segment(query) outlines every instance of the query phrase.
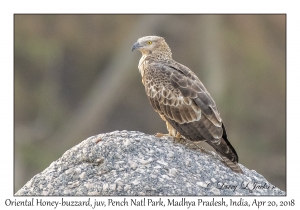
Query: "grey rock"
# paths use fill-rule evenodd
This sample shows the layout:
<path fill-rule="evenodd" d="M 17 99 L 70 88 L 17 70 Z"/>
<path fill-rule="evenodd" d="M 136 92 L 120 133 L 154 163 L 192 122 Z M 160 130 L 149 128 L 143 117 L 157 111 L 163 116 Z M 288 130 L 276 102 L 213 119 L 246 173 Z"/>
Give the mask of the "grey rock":
<path fill-rule="evenodd" d="M 21 188 L 15 195 L 83 195 L 87 196 L 108 195 L 131 195 L 135 196 L 142 195 L 181 195 L 181 196 L 192 195 L 285 195 L 286 193 L 269 183 L 264 177 L 253 170 L 250 170 L 240 164 L 244 174 L 238 174 L 232 171 L 222 163 L 218 155 L 213 152 L 208 152 L 202 148 L 195 146 L 188 146 L 192 143 L 177 142 L 171 137 L 165 136 L 161 138 L 134 131 L 116 131 L 109 133 L 101 134 L 89 138 L 65 152 L 62 157 L 52 163 L 42 172 L 36 175 Z"/>

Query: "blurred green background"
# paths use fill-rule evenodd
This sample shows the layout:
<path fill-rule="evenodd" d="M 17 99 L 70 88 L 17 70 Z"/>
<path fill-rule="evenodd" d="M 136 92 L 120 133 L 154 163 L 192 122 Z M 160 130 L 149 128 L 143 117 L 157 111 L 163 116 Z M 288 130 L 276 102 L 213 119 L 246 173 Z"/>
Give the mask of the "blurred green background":
<path fill-rule="evenodd" d="M 269 181 L 281 189 L 286 191 L 286 15 L 280 15 L 22 15 L 14 15 L 14 124 L 15 130 L 14 169 L 14 192 L 18 190 L 36 174 L 42 171 L 66 151 L 90 136 L 116 130 L 134 130 L 150 134 L 167 132 L 165 124 L 153 110 L 147 99 L 137 66 L 141 56 L 139 52 L 131 52 L 131 46 L 139 38 L 146 35 L 156 35 L 164 37 L 172 50 L 174 59 L 193 70 L 202 81 L 218 105 L 230 140 L 239 154 L 240 163 L 261 174 Z"/>

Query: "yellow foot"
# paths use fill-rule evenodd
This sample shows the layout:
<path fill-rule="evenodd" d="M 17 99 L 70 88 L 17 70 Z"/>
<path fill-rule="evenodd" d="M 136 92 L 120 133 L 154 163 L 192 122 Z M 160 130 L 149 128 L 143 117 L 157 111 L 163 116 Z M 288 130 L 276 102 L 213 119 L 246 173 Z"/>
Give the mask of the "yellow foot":
<path fill-rule="evenodd" d="M 168 134 L 156 133 L 155 136 L 159 138 L 163 137 L 164 136 L 170 136 Z"/>
<path fill-rule="evenodd" d="M 173 135 L 174 141 L 175 142 L 179 143 L 183 141 L 184 141 L 184 137 L 183 139 L 181 135 L 178 131 L 174 137 Z"/>
<path fill-rule="evenodd" d="M 185 142 L 185 141 L 184 137 L 183 139 L 180 133 L 177 133 L 176 136 L 173 136 L 173 135 L 169 133 L 169 134 L 156 133 L 155 136 L 159 138 L 166 136 L 169 137 L 173 137 L 173 141 L 176 142 L 180 143 Z"/>
<path fill-rule="evenodd" d="M 181 137 L 181 135 L 178 131 L 175 137 L 175 138 L 180 139 Z"/>
<path fill-rule="evenodd" d="M 184 138 L 178 137 L 177 136 L 173 138 L 174 143 L 176 143 L 185 144 L 186 140 Z"/>

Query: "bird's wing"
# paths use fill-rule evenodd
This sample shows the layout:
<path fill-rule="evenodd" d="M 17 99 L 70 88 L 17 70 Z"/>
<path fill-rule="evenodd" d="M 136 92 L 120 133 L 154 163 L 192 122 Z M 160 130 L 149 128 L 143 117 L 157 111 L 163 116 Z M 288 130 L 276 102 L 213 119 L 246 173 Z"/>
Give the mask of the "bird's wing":
<path fill-rule="evenodd" d="M 200 120 L 203 113 L 215 126 L 220 127 L 222 126 L 222 121 L 220 114 L 214 101 L 202 83 L 194 73 L 189 69 L 181 64 L 157 63 L 152 63 L 147 66 L 148 70 L 147 69 L 148 74 L 145 82 L 146 90 L 148 97 L 154 99 L 156 102 L 152 104 L 156 111 L 181 124 L 188 123 Z"/>
<path fill-rule="evenodd" d="M 150 63 L 147 67 L 147 73 L 145 81 L 146 92 L 149 98 L 151 104 L 156 111 L 165 117 L 165 118 L 179 133 L 191 140 L 205 140 L 223 156 L 234 162 L 238 162 L 238 157 L 236 152 L 228 140 L 226 134 L 225 128 L 223 124 L 218 110 L 216 104 L 198 77 L 188 68 L 178 63 Z"/>

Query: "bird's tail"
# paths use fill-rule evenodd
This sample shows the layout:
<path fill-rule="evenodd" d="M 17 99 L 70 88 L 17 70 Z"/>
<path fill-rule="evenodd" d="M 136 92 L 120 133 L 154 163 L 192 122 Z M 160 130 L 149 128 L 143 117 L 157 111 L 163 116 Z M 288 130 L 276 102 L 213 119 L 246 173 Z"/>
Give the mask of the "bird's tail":
<path fill-rule="evenodd" d="M 238 164 L 238 157 L 237 153 L 234 148 L 229 141 L 227 137 L 226 131 L 224 125 L 225 124 L 222 124 L 223 132 L 222 138 L 217 140 L 218 141 L 207 141 L 208 144 L 211 145 L 222 158 L 227 166 L 235 172 L 243 174 L 243 172 Z"/>
<path fill-rule="evenodd" d="M 239 163 L 235 163 L 231 161 L 226 157 L 221 155 L 222 158 L 225 164 L 226 165 L 233 171 L 237 173 L 244 174 L 244 173 L 238 164 Z"/>
<path fill-rule="evenodd" d="M 218 143 L 207 141 L 208 144 L 212 146 L 215 150 L 221 157 L 223 160 L 224 164 L 228 166 L 234 172 L 243 174 L 243 172 L 238 164 L 238 157 L 234 149 L 230 143 L 228 142 L 230 141 L 226 141 L 222 138 L 220 138 Z"/>

